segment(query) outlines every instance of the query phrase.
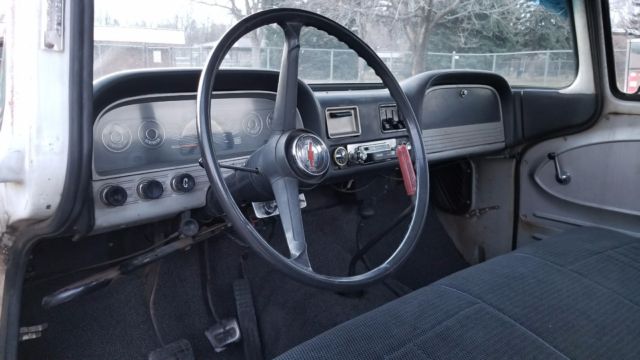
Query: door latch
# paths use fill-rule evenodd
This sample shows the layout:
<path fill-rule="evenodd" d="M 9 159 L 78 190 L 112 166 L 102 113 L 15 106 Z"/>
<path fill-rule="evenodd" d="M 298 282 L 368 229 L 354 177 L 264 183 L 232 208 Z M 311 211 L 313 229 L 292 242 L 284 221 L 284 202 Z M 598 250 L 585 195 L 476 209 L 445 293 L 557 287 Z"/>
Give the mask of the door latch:
<path fill-rule="evenodd" d="M 557 182 L 562 185 L 566 185 L 570 183 L 571 182 L 571 178 L 570 174 L 562 169 L 558 156 L 558 154 L 554 152 L 552 152 L 547 154 L 548 159 L 553 161 L 554 162 L 555 172 L 555 177 Z"/>

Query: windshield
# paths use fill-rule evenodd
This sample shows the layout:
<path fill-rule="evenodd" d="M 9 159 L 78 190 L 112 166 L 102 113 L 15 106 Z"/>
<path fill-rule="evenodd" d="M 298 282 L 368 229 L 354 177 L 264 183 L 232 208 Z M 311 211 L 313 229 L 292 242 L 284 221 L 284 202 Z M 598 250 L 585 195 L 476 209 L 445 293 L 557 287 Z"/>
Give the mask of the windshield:
<path fill-rule="evenodd" d="M 5 62 L 5 49 L 4 44 L 5 26 L 5 22 L 4 7 L 0 6 L 0 128 L 2 127 L 4 111 L 5 101 L 5 71 L 6 67 Z"/>
<path fill-rule="evenodd" d="M 291 7 L 307 9 L 329 17 L 345 26 L 362 38 L 373 48 L 400 80 L 424 71 L 442 69 L 471 69 L 492 71 L 501 74 L 513 85 L 528 85 L 544 87 L 564 87 L 573 81 L 576 71 L 571 20 L 565 1 L 499 0 L 95 0 L 94 79 L 122 70 L 163 67 L 202 67 L 208 54 L 226 30 L 243 17 L 268 8 Z M 354 53 L 336 39 L 315 29 L 304 29 L 302 36 L 302 51 L 300 57 L 300 77 L 310 83 L 357 82 L 378 82 L 378 78 Z M 223 67 L 279 70 L 283 38 L 279 28 L 267 27 L 248 35 L 236 44 L 223 63 Z"/>

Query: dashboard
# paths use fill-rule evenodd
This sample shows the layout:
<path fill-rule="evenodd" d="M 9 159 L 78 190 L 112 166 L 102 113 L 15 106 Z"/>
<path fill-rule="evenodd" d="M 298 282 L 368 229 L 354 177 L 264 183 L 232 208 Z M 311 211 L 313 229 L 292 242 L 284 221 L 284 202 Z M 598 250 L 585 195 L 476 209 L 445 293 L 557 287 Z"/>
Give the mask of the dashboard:
<path fill-rule="evenodd" d="M 93 165 L 94 233 L 175 216 L 179 212 L 206 206 L 208 185 L 206 173 L 198 164 L 200 154 L 195 121 L 197 72 L 193 70 L 172 70 L 171 72 L 145 71 L 112 76 L 95 84 L 94 98 L 96 113 L 93 128 Z M 460 79 L 460 72 L 446 73 L 423 73 L 405 81 L 402 85 L 422 125 L 422 135 L 429 161 L 439 161 L 505 149 L 508 141 L 508 132 L 513 114 L 510 87 L 499 75 L 484 73 L 470 73 Z M 403 117 L 385 89 L 338 90 L 312 89 L 300 82 L 298 101 L 298 127 L 310 129 L 324 140 L 332 155 L 332 163 L 326 181 L 336 181 L 383 168 L 396 167 L 395 148 L 400 144 L 410 144 Z M 214 149 L 221 162 L 228 165 L 243 166 L 250 155 L 267 141 L 270 135 L 278 73 L 236 70 L 225 72 L 220 80 L 221 86 L 214 91 L 211 108 Z M 235 171 L 224 169 L 225 176 L 231 176 Z"/>

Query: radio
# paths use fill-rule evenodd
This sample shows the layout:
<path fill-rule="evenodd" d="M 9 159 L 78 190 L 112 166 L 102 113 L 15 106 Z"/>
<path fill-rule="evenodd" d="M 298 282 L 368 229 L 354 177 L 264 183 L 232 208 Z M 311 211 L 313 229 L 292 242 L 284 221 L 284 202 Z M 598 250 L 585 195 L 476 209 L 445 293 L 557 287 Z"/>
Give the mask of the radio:
<path fill-rule="evenodd" d="M 339 146 L 333 150 L 333 158 L 334 164 L 341 168 L 352 166 L 364 165 L 392 160 L 396 160 L 396 146 L 406 144 L 409 149 L 412 149 L 407 138 L 393 138 L 363 143 L 348 144 Z"/>

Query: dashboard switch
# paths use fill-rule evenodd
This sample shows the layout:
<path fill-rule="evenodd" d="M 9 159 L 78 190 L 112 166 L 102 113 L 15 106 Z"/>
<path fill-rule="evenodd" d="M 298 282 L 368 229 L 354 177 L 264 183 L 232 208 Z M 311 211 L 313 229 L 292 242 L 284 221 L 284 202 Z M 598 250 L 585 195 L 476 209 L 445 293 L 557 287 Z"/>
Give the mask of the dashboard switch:
<path fill-rule="evenodd" d="M 380 118 L 383 132 L 388 132 L 405 130 L 406 128 L 404 121 L 404 119 L 399 112 L 396 105 L 384 105 L 380 107 Z"/>
<path fill-rule="evenodd" d="M 333 155 L 333 159 L 336 164 L 341 167 L 346 166 L 349 160 L 349 155 L 346 148 L 341 146 L 335 149 Z"/>
<path fill-rule="evenodd" d="M 164 189 L 162 183 L 156 180 L 145 180 L 138 184 L 137 190 L 139 195 L 142 199 L 151 200 L 160 198 L 162 196 Z"/>
<path fill-rule="evenodd" d="M 355 160 L 359 163 L 364 164 L 368 158 L 367 148 L 363 146 L 359 146 L 355 151 Z"/>
<path fill-rule="evenodd" d="M 171 186 L 174 191 L 180 193 L 187 193 L 191 191 L 195 188 L 196 183 L 195 178 L 191 175 L 187 173 L 183 173 L 173 177 L 171 181 Z"/>
<path fill-rule="evenodd" d="M 127 191 L 122 187 L 118 185 L 109 185 L 100 192 L 100 196 L 101 200 L 105 205 L 113 207 L 120 206 L 124 205 L 127 199 Z"/>

